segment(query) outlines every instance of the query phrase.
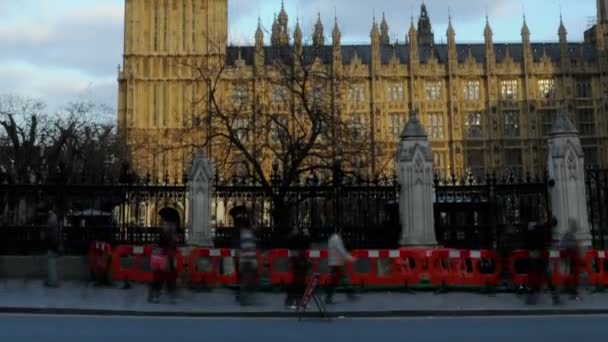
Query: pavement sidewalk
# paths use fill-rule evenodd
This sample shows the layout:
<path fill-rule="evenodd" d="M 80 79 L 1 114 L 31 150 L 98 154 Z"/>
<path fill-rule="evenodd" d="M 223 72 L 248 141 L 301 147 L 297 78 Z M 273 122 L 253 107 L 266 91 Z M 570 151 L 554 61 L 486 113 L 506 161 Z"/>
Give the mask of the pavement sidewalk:
<path fill-rule="evenodd" d="M 143 285 L 135 285 L 126 291 L 118 287 L 98 287 L 81 282 L 65 282 L 57 289 L 45 288 L 40 280 L 0 280 L 0 313 L 25 313 L 95 315 L 176 316 L 205 317 L 287 317 L 296 315 L 283 306 L 284 294 L 276 293 L 261 293 L 256 295 L 256 305 L 245 307 L 238 306 L 231 291 L 223 289 L 218 289 L 207 292 L 196 292 L 184 289 L 180 290 L 177 305 L 171 305 L 165 297 L 160 304 L 147 303 L 147 287 Z M 581 292 L 582 301 L 570 301 L 566 295 L 562 297 L 563 303 L 558 306 L 552 305 L 549 295 L 543 295 L 536 306 L 525 305 L 523 297 L 512 294 L 500 293 L 493 296 L 479 294 L 456 292 L 437 295 L 431 292 L 419 292 L 412 294 L 391 292 L 371 293 L 362 293 L 357 301 L 347 301 L 344 295 L 337 294 L 337 304 L 327 308 L 332 316 L 359 317 L 455 316 L 518 315 L 608 314 L 608 294 Z M 311 312 L 315 311 L 314 305 L 311 305 Z"/>

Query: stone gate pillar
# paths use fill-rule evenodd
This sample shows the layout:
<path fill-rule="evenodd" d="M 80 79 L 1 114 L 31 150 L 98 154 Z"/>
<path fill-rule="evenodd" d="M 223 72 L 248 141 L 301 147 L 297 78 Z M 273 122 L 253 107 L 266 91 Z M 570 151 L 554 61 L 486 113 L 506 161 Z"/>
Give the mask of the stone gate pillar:
<path fill-rule="evenodd" d="M 397 154 L 397 172 L 400 185 L 400 200 L 399 205 L 401 225 L 402 229 L 400 242 L 401 246 L 437 246 L 434 223 L 433 193 L 434 177 L 432 149 L 425 131 L 415 113 L 411 113 L 409 121 L 401 135 L 401 139 Z"/>
<path fill-rule="evenodd" d="M 189 216 L 190 232 L 188 244 L 196 246 L 207 247 L 213 246 L 213 238 L 211 234 L 211 204 L 214 178 L 215 172 L 213 163 L 199 150 L 194 157 L 189 175 Z"/>
<path fill-rule="evenodd" d="M 556 184 L 549 188 L 552 213 L 557 219 L 557 226 L 552 233 L 554 242 L 560 241 L 568 229 L 570 220 L 575 220 L 579 227 L 576 237 L 580 246 L 584 248 L 591 247 L 591 238 L 587 207 L 585 175 L 584 156 L 578 132 L 565 113 L 560 113 L 554 121 L 548 140 L 548 158 L 547 165 L 549 177 Z"/>

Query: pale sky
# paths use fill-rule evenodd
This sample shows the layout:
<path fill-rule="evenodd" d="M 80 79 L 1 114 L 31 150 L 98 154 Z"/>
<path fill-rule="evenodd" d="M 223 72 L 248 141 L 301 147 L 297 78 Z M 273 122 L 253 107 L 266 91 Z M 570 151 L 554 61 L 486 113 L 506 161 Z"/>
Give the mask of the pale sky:
<path fill-rule="evenodd" d="M 52 109 L 71 101 L 87 99 L 116 108 L 117 86 L 117 67 L 122 61 L 124 0 L 0 0 L 0 94 L 11 94 L 38 98 L 48 103 Z M 595 0 L 426 0 L 437 43 L 444 41 L 450 7 L 458 42 L 482 42 L 487 8 L 496 41 L 516 42 L 522 40 L 520 35 L 524 8 L 533 41 L 556 41 L 560 9 L 571 41 L 581 41 L 585 30 L 596 15 Z M 417 20 L 421 0 L 285 0 L 291 27 L 295 26 L 295 20 L 298 15 L 305 35 L 310 36 L 317 12 L 321 12 L 326 37 L 330 37 L 335 12 L 343 34 L 343 43 L 368 43 L 373 14 L 380 18 L 385 11 L 393 40 L 404 42 L 412 14 Z M 273 16 L 280 8 L 280 0 L 229 0 L 229 33 L 232 44 L 252 44 L 258 15 L 267 31 L 271 26 Z"/>

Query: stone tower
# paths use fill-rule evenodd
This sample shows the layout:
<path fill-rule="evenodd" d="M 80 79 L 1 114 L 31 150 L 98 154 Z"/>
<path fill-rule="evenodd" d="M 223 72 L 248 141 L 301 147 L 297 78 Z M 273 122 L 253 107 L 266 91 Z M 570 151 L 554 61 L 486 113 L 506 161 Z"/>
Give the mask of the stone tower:
<path fill-rule="evenodd" d="M 123 67 L 119 72 L 118 127 L 132 152 L 134 166 L 141 175 L 150 174 L 153 179 L 163 179 L 167 174 L 171 180 L 181 179 L 181 175 L 191 157 L 188 151 L 173 151 L 169 154 L 169 149 L 158 150 L 153 146 L 165 146 L 172 141 L 177 132 L 193 125 L 193 98 L 202 98 L 203 87 L 197 87 L 190 64 L 223 60 L 226 52 L 228 14 L 227 9 L 228 0 L 125 0 L 124 56 Z"/>
<path fill-rule="evenodd" d="M 426 5 L 423 3 L 421 6 L 421 10 L 420 17 L 418 23 L 418 43 L 423 46 L 428 45 L 434 45 L 434 32 L 433 34 L 430 18 L 427 11 Z"/>

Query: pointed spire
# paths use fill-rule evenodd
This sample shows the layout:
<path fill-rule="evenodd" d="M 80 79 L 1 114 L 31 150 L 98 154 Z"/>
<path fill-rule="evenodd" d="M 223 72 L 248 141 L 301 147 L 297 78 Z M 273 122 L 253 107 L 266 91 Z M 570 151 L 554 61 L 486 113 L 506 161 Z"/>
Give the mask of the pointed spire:
<path fill-rule="evenodd" d="M 449 10 L 449 19 L 447 32 L 448 42 L 451 43 L 452 43 L 452 41 L 455 37 L 455 31 L 452 25 L 452 23 L 451 10 Z"/>
<path fill-rule="evenodd" d="M 296 21 L 296 26 L 294 30 L 294 43 L 296 50 L 296 51 L 301 52 L 302 48 L 302 44 L 303 36 L 298 17 Z"/>
<path fill-rule="evenodd" d="M 321 19 L 320 13 L 318 13 L 317 21 L 314 28 L 313 38 L 313 42 L 314 46 L 320 47 L 325 45 L 324 27 L 323 26 Z"/>
<path fill-rule="evenodd" d="M 286 27 L 288 23 L 288 16 L 286 12 L 284 4 L 284 0 L 282 0 L 281 3 L 281 9 L 278 18 L 278 23 L 282 26 Z"/>
<path fill-rule="evenodd" d="M 370 34 L 372 41 L 376 40 L 380 38 L 380 34 L 377 22 L 375 16 L 373 18 L 372 28 Z"/>
<path fill-rule="evenodd" d="M 410 26 L 408 35 L 410 36 L 410 42 L 413 36 L 417 36 L 417 31 L 416 27 L 414 23 L 414 19 L 412 15 L 411 20 L 411 24 Z"/>
<path fill-rule="evenodd" d="M 385 45 L 389 45 L 390 43 L 389 28 L 384 12 L 382 16 L 382 21 L 380 27 L 380 37 L 381 43 Z"/>
<path fill-rule="evenodd" d="M 486 23 L 484 31 L 484 36 L 487 42 L 488 40 L 490 41 L 492 40 L 493 32 L 489 21 L 489 17 L 487 13 L 486 14 Z"/>
<path fill-rule="evenodd" d="M 258 24 L 255 35 L 256 46 L 263 46 L 264 34 L 261 23 L 261 19 L 262 18 L 258 17 Z"/>
<path fill-rule="evenodd" d="M 523 19 L 523 25 L 521 33 L 522 37 L 524 41 L 529 41 L 530 35 L 530 31 L 527 24 L 525 13 L 524 12 Z"/>
<path fill-rule="evenodd" d="M 332 34 L 333 42 L 334 46 L 338 45 L 339 46 L 341 42 L 341 33 L 338 22 L 337 16 L 335 16 L 335 21 L 333 30 Z"/>
<path fill-rule="evenodd" d="M 429 46 L 434 44 L 434 35 L 431 22 L 426 6 L 423 1 L 421 7 L 421 12 L 420 17 L 418 23 L 418 40 L 419 44 L 425 46 Z"/>
<path fill-rule="evenodd" d="M 559 39 L 560 43 L 567 43 L 567 35 L 568 33 L 563 22 L 563 19 L 561 13 L 560 14 L 560 25 L 558 31 Z"/>

